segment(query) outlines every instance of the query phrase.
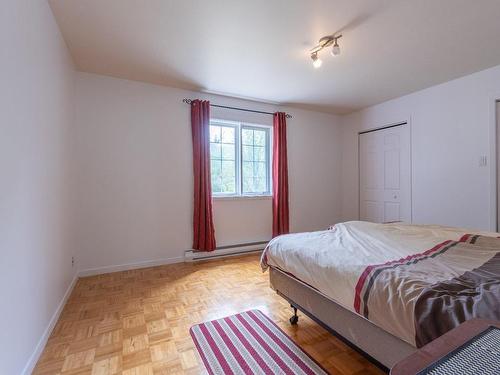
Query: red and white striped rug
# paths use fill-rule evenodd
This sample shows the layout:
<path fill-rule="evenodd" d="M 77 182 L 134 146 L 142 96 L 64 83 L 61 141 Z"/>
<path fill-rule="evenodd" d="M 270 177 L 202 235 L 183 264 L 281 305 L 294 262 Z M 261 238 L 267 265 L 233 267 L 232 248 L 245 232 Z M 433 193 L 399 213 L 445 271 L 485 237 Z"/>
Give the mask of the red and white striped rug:
<path fill-rule="evenodd" d="M 200 324 L 191 327 L 190 333 L 205 365 L 210 374 L 288 374 L 292 375 L 299 374 L 328 374 L 325 370 L 297 345 L 274 323 L 268 317 L 258 310 L 252 310 L 246 312 Z"/>

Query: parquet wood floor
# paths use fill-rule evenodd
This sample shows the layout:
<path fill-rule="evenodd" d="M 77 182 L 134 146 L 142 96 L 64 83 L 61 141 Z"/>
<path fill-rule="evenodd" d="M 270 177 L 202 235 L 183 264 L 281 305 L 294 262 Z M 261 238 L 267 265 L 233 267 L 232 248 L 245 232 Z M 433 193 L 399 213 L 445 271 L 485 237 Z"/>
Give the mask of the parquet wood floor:
<path fill-rule="evenodd" d="M 257 255 L 244 256 L 194 263 L 183 263 L 101 275 L 79 279 L 61 315 L 34 371 L 34 375 L 75 374 L 107 375 L 111 374 L 138 375 L 191 374 L 207 374 L 188 332 L 191 325 L 251 309 L 258 308 L 270 317 L 305 350 L 333 374 L 382 374 L 382 372 L 358 354 L 301 313 L 298 326 L 291 326 L 288 321 L 291 311 L 289 305 L 269 288 L 268 275 L 261 272 Z"/>

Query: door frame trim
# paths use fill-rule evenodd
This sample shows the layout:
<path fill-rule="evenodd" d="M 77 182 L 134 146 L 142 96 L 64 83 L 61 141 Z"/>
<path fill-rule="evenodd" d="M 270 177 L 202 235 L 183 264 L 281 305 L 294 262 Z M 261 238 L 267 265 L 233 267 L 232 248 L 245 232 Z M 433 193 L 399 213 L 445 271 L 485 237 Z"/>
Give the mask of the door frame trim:
<path fill-rule="evenodd" d="M 499 209 L 498 205 L 500 198 L 498 194 L 500 179 L 497 168 L 499 154 L 497 154 L 497 148 L 500 152 L 500 147 L 497 141 L 497 103 L 500 103 L 500 92 L 489 97 L 489 107 L 490 111 L 489 115 L 490 127 L 490 157 L 489 155 L 490 174 L 490 230 L 498 233 L 500 224 L 498 220 Z"/>
<path fill-rule="evenodd" d="M 411 116 L 404 120 L 393 122 L 382 126 L 370 128 L 370 129 L 357 132 L 357 166 L 358 172 L 357 179 L 358 179 L 357 183 L 358 197 L 357 201 L 358 209 L 358 221 L 361 217 L 361 204 L 360 197 L 361 199 L 360 178 L 360 156 L 359 158 L 360 150 L 360 135 L 380 130 L 383 130 L 399 126 L 407 125 L 409 133 L 409 142 L 410 164 L 410 189 L 409 193 L 410 203 L 410 224 L 413 223 L 413 167 L 412 132 L 412 122 Z"/>

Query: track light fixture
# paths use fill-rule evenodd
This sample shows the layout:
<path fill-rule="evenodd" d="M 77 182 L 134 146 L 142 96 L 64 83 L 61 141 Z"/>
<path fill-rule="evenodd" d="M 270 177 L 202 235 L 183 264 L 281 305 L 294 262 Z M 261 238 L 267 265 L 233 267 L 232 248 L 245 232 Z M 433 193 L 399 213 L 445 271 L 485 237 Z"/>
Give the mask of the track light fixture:
<path fill-rule="evenodd" d="M 333 35 L 322 37 L 319 41 L 317 45 L 310 50 L 310 55 L 313 62 L 313 67 L 318 68 L 323 64 L 318 55 L 318 53 L 326 47 L 332 46 L 331 55 L 336 56 L 340 55 L 340 47 L 338 44 L 338 40 L 342 37 L 341 33 L 340 35 Z"/>

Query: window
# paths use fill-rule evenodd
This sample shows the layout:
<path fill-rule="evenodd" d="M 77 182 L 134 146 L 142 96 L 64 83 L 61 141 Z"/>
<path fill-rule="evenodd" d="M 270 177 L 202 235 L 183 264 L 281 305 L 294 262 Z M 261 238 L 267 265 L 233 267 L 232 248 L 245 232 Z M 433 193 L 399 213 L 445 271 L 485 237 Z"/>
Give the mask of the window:
<path fill-rule="evenodd" d="M 210 124 L 210 148 L 211 170 L 211 175 L 212 189 L 213 193 L 225 194 L 229 194 L 233 195 L 237 194 L 236 174 L 237 170 L 237 160 L 236 156 L 237 138 L 237 128 L 234 126 L 220 124 L 214 125 Z"/>
<path fill-rule="evenodd" d="M 270 179 L 271 171 L 271 150 L 270 146 L 271 134 L 271 128 L 266 126 L 246 124 L 212 119 L 210 123 L 210 151 L 212 192 L 214 196 L 246 196 L 271 195 L 271 183 Z"/>

